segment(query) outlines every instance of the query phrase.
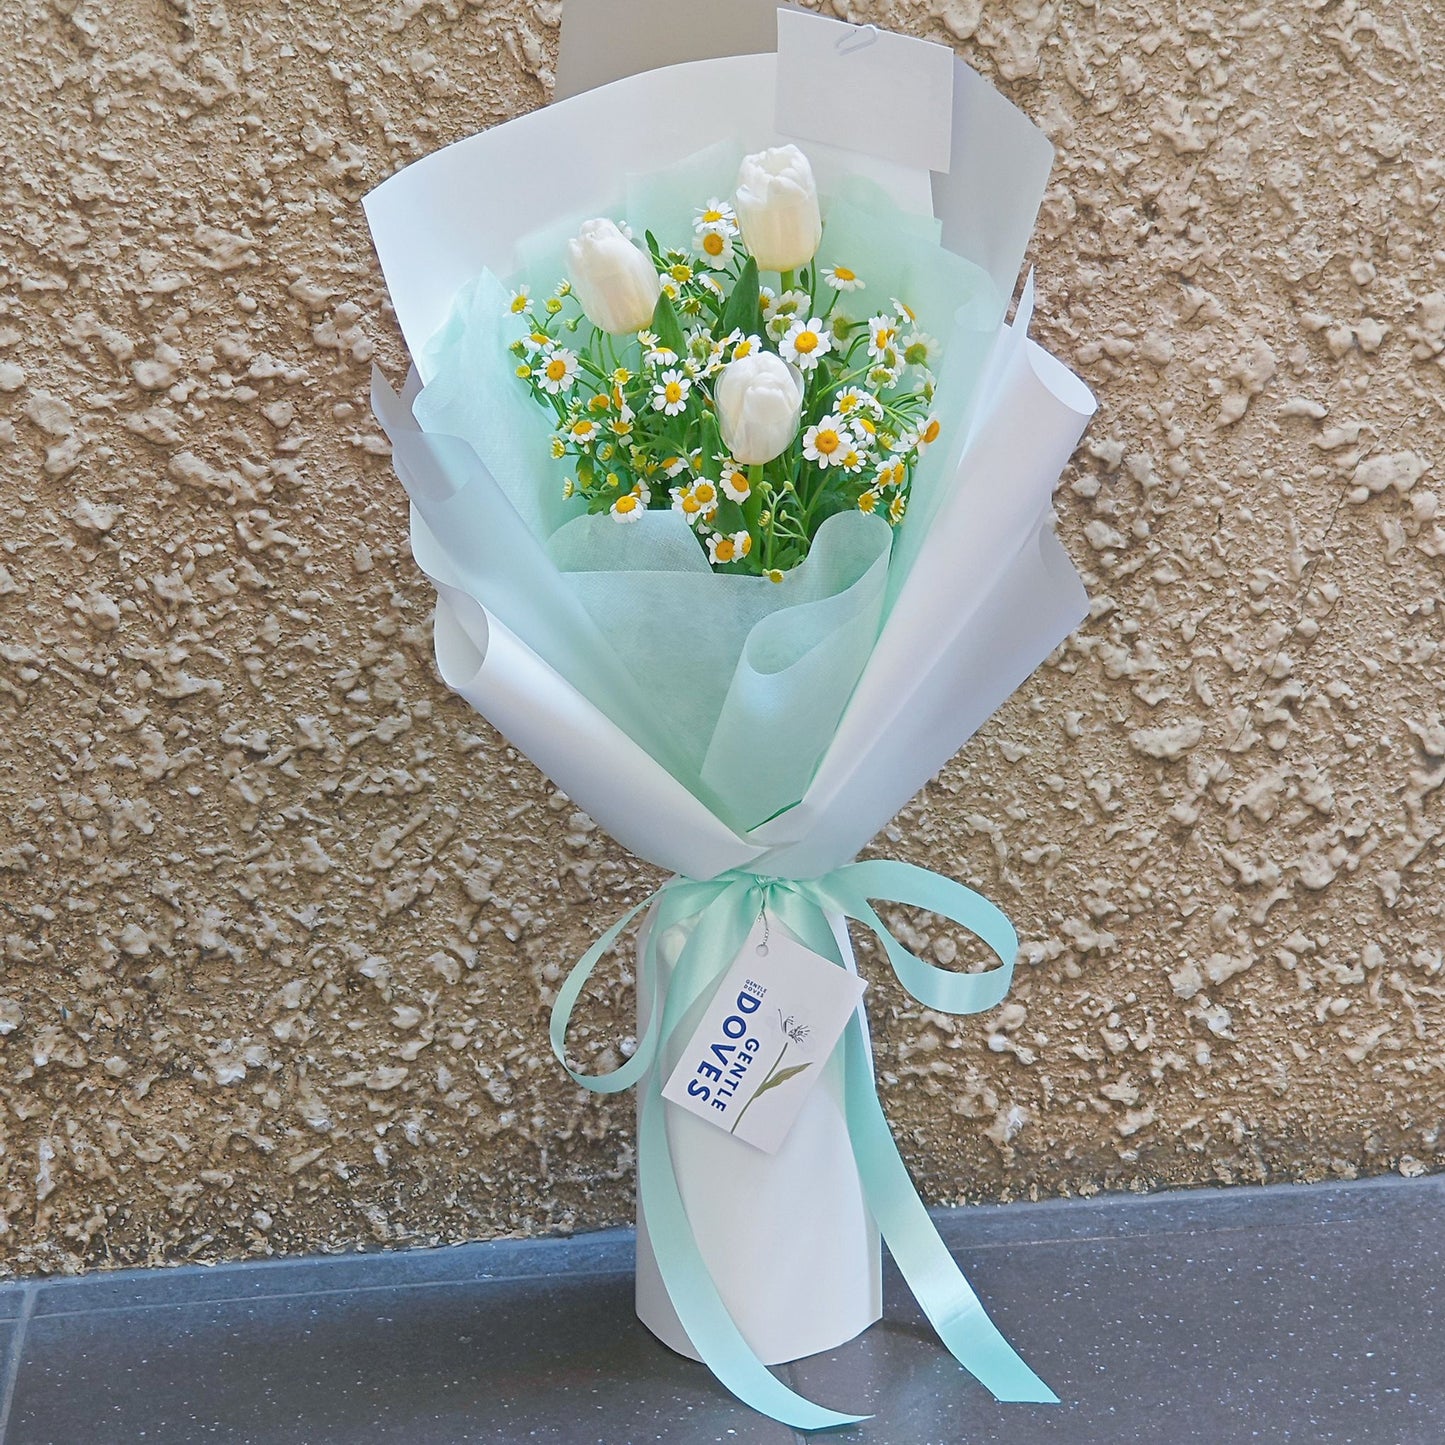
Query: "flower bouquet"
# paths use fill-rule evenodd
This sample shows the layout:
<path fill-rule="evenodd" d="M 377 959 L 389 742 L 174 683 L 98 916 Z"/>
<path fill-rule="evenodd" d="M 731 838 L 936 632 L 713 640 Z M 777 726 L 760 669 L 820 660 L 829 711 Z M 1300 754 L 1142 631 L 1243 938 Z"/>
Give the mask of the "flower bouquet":
<path fill-rule="evenodd" d="M 627 848 L 676 874 L 654 897 L 606 930 L 557 993 L 551 1041 L 564 1066 L 569 1015 L 592 970 L 638 913 L 638 1048 L 612 1075 L 571 1077 L 595 1091 L 640 1087 L 638 1314 L 660 1339 L 705 1362 L 740 1399 L 807 1430 L 858 1419 L 802 1400 L 764 1367 L 842 1344 L 880 1316 L 880 1232 L 949 1350 L 1002 1400 L 1054 1398 L 994 1329 L 930 1225 L 878 1105 L 847 919 L 873 930 L 903 986 L 927 1007 L 966 1014 L 994 1005 L 1006 992 L 1018 940 L 999 910 L 952 880 L 896 862 L 849 862 L 1085 614 L 1086 598 L 1050 527 L 1049 492 L 1094 407 L 1086 388 L 1027 338 L 1031 284 L 1008 326 L 1004 315 L 1048 171 L 1049 145 L 1023 117 L 939 46 L 780 10 L 777 52 L 729 55 L 652 70 L 576 95 L 415 162 L 367 197 L 368 218 L 416 370 L 400 398 L 377 376 L 372 397 L 412 503 L 412 551 L 437 588 L 436 649 L 441 676 Z M 895 940 L 873 909 L 877 899 L 931 909 L 973 930 L 1000 960 L 988 974 L 957 974 L 926 965 Z M 884 75 L 906 96 L 891 124 L 808 104 L 810 83 L 843 95 Z M 716 125 L 660 125 L 683 110 Z"/>

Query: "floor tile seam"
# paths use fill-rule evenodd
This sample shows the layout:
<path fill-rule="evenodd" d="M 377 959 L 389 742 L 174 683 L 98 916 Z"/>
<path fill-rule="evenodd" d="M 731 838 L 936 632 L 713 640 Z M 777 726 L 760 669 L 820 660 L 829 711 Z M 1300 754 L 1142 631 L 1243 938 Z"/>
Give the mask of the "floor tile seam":
<path fill-rule="evenodd" d="M 9 1420 L 20 1371 L 29 1323 L 34 1310 L 39 1291 L 39 1286 L 27 1284 L 19 1313 L 14 1324 L 14 1330 L 4 1367 L 4 1377 L 0 1387 L 0 1445 L 4 1445 L 8 1430 Z"/>
<path fill-rule="evenodd" d="M 48 1311 L 35 1317 L 42 1320 L 71 1319 L 88 1315 L 120 1314 L 140 1310 L 157 1310 L 196 1306 L 296 1301 L 392 1291 L 409 1291 L 464 1286 L 486 1287 L 540 1281 L 554 1282 L 572 1279 L 623 1279 L 632 1277 L 634 1271 L 630 1268 L 622 1270 L 574 1271 L 541 1273 L 483 1278 L 434 1280 L 339 1287 L 258 1294 L 209 1296 L 191 1299 L 176 1299 L 149 1302 L 139 1301 Z M 37 1293 L 45 1287 L 36 1286 Z"/>

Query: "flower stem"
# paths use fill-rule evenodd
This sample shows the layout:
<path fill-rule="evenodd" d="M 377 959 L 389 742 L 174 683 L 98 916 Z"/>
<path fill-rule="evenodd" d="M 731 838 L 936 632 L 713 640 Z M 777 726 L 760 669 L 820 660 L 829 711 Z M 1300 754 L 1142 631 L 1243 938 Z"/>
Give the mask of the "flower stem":
<path fill-rule="evenodd" d="M 749 1098 L 729 1129 L 729 1133 L 735 1133 L 746 1113 L 761 1091 L 771 1080 L 777 1072 L 788 1047 L 788 1042 L 784 1042 L 783 1048 L 766 1076 Z"/>

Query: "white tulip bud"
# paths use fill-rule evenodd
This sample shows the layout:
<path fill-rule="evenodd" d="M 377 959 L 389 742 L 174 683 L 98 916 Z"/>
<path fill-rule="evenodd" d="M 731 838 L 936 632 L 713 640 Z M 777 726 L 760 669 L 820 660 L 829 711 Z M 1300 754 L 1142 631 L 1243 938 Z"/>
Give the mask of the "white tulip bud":
<path fill-rule="evenodd" d="M 816 186 L 810 163 L 802 151 L 792 144 L 746 156 L 740 168 L 735 200 L 737 218 L 746 247 L 756 259 L 759 269 L 781 272 L 796 269 L 814 257 L 821 237 L 822 226 Z"/>
<path fill-rule="evenodd" d="M 650 325 L 660 290 L 660 280 L 649 257 L 626 237 L 612 220 L 603 218 L 585 221 L 578 236 L 567 243 L 567 272 L 576 297 L 588 319 L 599 329 L 610 334 L 631 333 Z"/>
<path fill-rule="evenodd" d="M 745 465 L 762 464 L 780 455 L 797 436 L 804 389 L 799 374 L 775 353 L 760 351 L 730 363 L 722 370 L 715 385 L 714 398 L 722 440 L 736 461 Z"/>

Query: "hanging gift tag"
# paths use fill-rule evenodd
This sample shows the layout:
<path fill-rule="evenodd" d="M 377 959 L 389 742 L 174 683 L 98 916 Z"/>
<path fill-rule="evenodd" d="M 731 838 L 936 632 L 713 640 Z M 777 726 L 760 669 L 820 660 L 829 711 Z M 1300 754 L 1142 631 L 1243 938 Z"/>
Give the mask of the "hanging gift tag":
<path fill-rule="evenodd" d="M 779 1149 L 811 1088 L 816 1084 L 866 986 L 860 978 L 803 946 L 770 917 L 759 920 L 718 990 L 663 1088 L 663 1097 L 769 1154 Z"/>

